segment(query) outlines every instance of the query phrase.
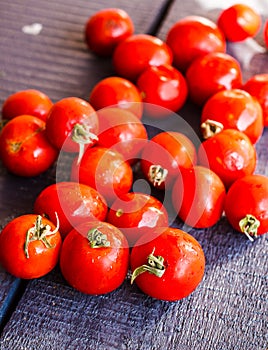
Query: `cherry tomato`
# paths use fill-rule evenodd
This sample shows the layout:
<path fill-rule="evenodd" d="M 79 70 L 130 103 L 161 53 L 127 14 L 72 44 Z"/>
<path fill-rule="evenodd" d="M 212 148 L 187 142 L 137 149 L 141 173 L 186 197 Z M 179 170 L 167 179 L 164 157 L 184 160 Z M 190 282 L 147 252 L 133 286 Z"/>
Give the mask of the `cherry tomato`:
<path fill-rule="evenodd" d="M 115 48 L 118 44 L 129 36 L 133 34 L 134 30 L 134 25 L 130 17 L 127 12 L 122 9 L 116 8 L 105 8 L 93 14 L 87 21 L 85 27 L 85 39 L 88 46 L 90 50 L 101 56 L 111 56 Z"/>
<path fill-rule="evenodd" d="M 55 224 L 59 219 L 59 230 L 63 239 L 72 229 L 72 228 L 83 222 L 93 218 L 103 221 L 105 220 L 107 213 L 107 203 L 101 194 L 91 187 L 84 184 L 80 184 L 76 182 L 58 182 L 58 183 L 50 185 L 41 191 L 35 200 L 34 205 L 34 212 L 46 217 Z"/>
<path fill-rule="evenodd" d="M 184 72 L 195 59 L 208 53 L 213 52 L 226 52 L 226 43 L 223 34 L 216 24 L 207 18 L 200 16 L 186 16 L 175 23 L 169 30 L 167 34 L 166 43 L 171 48 L 174 59 L 173 65 L 178 69 Z"/>
<path fill-rule="evenodd" d="M 47 137 L 56 148 L 68 152 L 77 152 L 81 151 L 81 147 L 83 148 L 85 144 L 91 146 L 97 142 L 98 124 L 98 117 L 93 107 L 89 103 L 82 99 L 77 97 L 66 97 L 56 102 L 51 109 L 47 119 L 46 128 Z"/>
<path fill-rule="evenodd" d="M 123 155 L 125 159 L 131 164 L 138 158 L 148 139 L 147 131 L 144 125 L 134 114 L 127 110 L 123 110 L 119 108 L 108 107 L 98 111 L 100 130 L 98 137 L 98 145 L 104 147 L 114 149 Z"/>
<path fill-rule="evenodd" d="M 89 221 L 81 224 L 70 232 L 65 239 L 63 243 L 60 258 L 60 266 L 62 274 L 68 283 L 74 288 L 86 294 L 96 295 L 109 293 L 119 287 L 123 282 L 127 274 L 129 261 L 129 250 L 127 240 L 121 231 L 109 223 L 94 221 Z"/>
<path fill-rule="evenodd" d="M 3 128 L 0 134 L 0 157 L 4 166 L 12 173 L 20 176 L 31 177 L 39 175 L 48 169 L 56 160 L 59 152 L 51 145 L 46 136 L 45 129 L 46 123 L 39 118 L 29 115 L 22 115 L 12 118 Z"/>
<path fill-rule="evenodd" d="M 265 44 L 268 49 L 268 20 L 266 20 L 263 31 L 263 35 Z"/>
<path fill-rule="evenodd" d="M 257 74 L 248 79 L 243 86 L 244 91 L 245 90 L 258 100 L 262 108 L 263 114 L 263 118 L 264 126 L 268 127 L 268 73 L 264 73 L 262 74 Z"/>
<path fill-rule="evenodd" d="M 136 81 L 138 77 L 144 70 L 150 66 L 158 66 L 164 64 L 171 64 L 173 59 L 171 50 L 162 40 L 154 36 L 146 34 L 133 34 L 118 45 L 115 50 L 113 56 L 113 62 L 114 68 L 118 75 L 123 77 L 132 81 Z"/>
<path fill-rule="evenodd" d="M 202 106 L 212 95 L 221 90 L 227 89 L 240 88 L 242 85 L 242 74 L 240 65 L 238 61 L 227 53 L 211 53 L 196 59 L 189 67 L 186 73 L 186 78 L 188 85 L 190 99 L 195 103 Z"/>
<path fill-rule="evenodd" d="M 32 89 L 25 90 L 19 91 L 7 97 L 3 104 L 2 109 L 2 118 L 9 120 L 17 116 L 22 115 L 31 115 L 39 118 L 45 121 L 50 110 L 53 104 L 49 97 L 41 91 Z"/>
<path fill-rule="evenodd" d="M 202 248 L 195 238 L 189 234 L 179 229 L 169 227 L 165 229 L 159 229 L 149 233 L 148 236 L 142 236 L 136 243 L 132 250 L 130 257 L 130 261 L 132 273 L 132 278 L 131 282 L 135 281 L 140 289 L 146 294 L 154 298 L 169 301 L 176 301 L 186 297 L 195 290 L 202 280 L 205 268 L 205 256 Z"/>
<path fill-rule="evenodd" d="M 223 90 L 218 92 L 208 99 L 203 107 L 201 115 L 201 127 L 203 131 L 203 136 L 206 138 L 213 134 L 213 130 L 219 131 L 224 128 L 226 129 L 233 128 L 245 133 L 250 139 L 253 144 L 257 142 L 261 136 L 263 131 L 263 116 L 262 109 L 259 102 L 248 93 L 246 91 L 239 89 L 233 89 L 229 90 Z M 215 125 L 220 127 L 215 129 Z"/>
<path fill-rule="evenodd" d="M 243 4 L 237 3 L 223 10 L 220 14 L 218 18 L 217 24 L 224 34 L 227 40 L 234 42 L 242 41 L 248 38 L 256 35 L 260 28 L 261 24 L 261 17 L 254 9 L 247 5 Z"/>
<path fill-rule="evenodd" d="M 251 241 L 253 238 L 268 232 L 268 180 L 267 176 L 256 174 L 252 174 L 241 178 L 234 182 L 227 193 L 225 207 L 225 213 L 228 220 L 234 229 L 245 234 Z"/>
<path fill-rule="evenodd" d="M 206 228 L 215 225 L 221 217 L 223 212 L 224 202 L 226 194 L 225 187 L 218 175 L 208 168 L 201 166 L 196 166 L 190 169 L 182 169 L 176 180 L 172 190 L 172 200 L 174 208 L 181 220 L 182 220 L 188 225 L 197 228 Z"/>
<path fill-rule="evenodd" d="M 141 168 L 144 175 L 151 184 L 158 189 L 171 188 L 172 185 L 181 167 L 189 168 L 195 165 L 197 156 L 196 155 L 196 150 L 191 140 L 182 133 L 169 131 L 168 133 L 164 131 L 154 136 L 146 145 L 143 149 L 141 156 Z"/>
<path fill-rule="evenodd" d="M 127 79 L 120 77 L 113 76 L 102 79 L 93 87 L 89 97 L 89 101 L 93 108 L 97 111 L 101 109 L 109 106 L 114 107 L 118 107 L 132 112 L 140 119 L 142 118 L 143 108 L 142 99 L 140 93 L 138 89 L 132 82 Z"/>
<path fill-rule="evenodd" d="M 198 152 L 198 160 L 200 165 L 207 166 L 219 176 L 227 188 L 229 188 L 231 184 L 239 178 L 253 173 L 256 166 L 256 151 L 247 135 L 235 129 L 224 129 L 221 132 L 209 138 L 200 145 Z"/>
<path fill-rule="evenodd" d="M 151 66 L 144 70 L 142 74 L 138 77 L 137 81 L 137 85 L 141 92 L 141 96 L 143 97 L 143 102 L 150 104 L 158 105 L 162 107 L 161 111 L 164 111 L 164 107 L 169 110 L 165 113 L 161 113 L 157 114 L 157 117 L 165 117 L 169 111 L 177 112 L 183 106 L 186 101 L 188 94 L 188 89 L 186 81 L 184 77 L 177 69 L 170 65 L 162 65 L 160 66 Z M 151 114 L 152 117 L 156 114 Z"/>
<path fill-rule="evenodd" d="M 0 234 L 0 262 L 5 270 L 16 277 L 24 279 L 29 279 L 38 278 L 47 274 L 55 267 L 58 261 L 61 245 L 61 237 L 57 227 L 49 220 L 38 215 L 30 214 L 25 214 L 12 220 L 5 226 Z"/>
<path fill-rule="evenodd" d="M 114 201 L 117 197 L 127 192 L 131 189 L 133 178 L 133 174 L 131 166 L 129 164 L 119 152 L 104 147 L 96 146 L 91 148 L 87 148 L 80 162 L 78 162 L 77 156 L 73 161 L 71 173 L 71 179 L 90 186 L 96 189 L 100 193 L 101 193 L 108 202 Z"/>
<path fill-rule="evenodd" d="M 162 203 L 156 198 L 148 194 L 137 192 L 130 192 L 121 196 L 112 204 L 107 217 L 107 221 L 120 229 L 126 236 L 131 247 L 133 246 L 139 237 L 145 235 L 150 231 L 155 230 L 156 227 L 164 227 L 168 226 L 168 214 Z"/>

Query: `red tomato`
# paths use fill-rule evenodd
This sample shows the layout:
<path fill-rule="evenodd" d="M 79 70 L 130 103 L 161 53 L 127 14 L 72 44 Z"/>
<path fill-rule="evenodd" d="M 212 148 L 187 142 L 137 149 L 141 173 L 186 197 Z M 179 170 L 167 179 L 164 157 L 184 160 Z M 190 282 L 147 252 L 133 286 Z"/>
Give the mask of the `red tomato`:
<path fill-rule="evenodd" d="M 261 17 L 254 9 L 247 5 L 238 3 L 231 6 L 223 10 L 220 14 L 218 18 L 218 25 L 224 34 L 227 40 L 233 42 L 242 41 L 248 38 L 256 35 L 260 28 L 261 24 Z"/>
<path fill-rule="evenodd" d="M 94 87 L 91 92 L 89 97 L 89 101 L 93 108 L 97 111 L 101 109 L 109 106 L 113 107 L 117 107 L 130 111 L 136 115 L 140 119 L 142 118 L 143 108 L 142 99 L 139 91 L 135 85 L 127 79 L 120 77 L 112 76 L 101 80 Z"/>
<path fill-rule="evenodd" d="M 94 221 L 81 224 L 70 232 L 65 239 L 63 243 L 60 258 L 60 266 L 63 276 L 70 285 L 81 292 L 93 295 L 106 294 L 118 288 L 123 282 L 127 274 L 129 261 L 129 250 L 126 238 L 121 231 L 109 223 Z"/>
<path fill-rule="evenodd" d="M 195 238 L 187 233 L 179 229 L 169 227 L 164 230 L 160 229 L 141 237 L 131 251 L 130 261 L 132 273 L 132 278 L 131 282 L 135 281 L 140 289 L 146 294 L 157 299 L 169 301 L 175 301 L 186 297 L 194 291 L 200 283 L 203 277 L 205 268 L 205 257 L 202 248 Z"/>
<path fill-rule="evenodd" d="M 98 137 L 98 145 L 104 147 L 114 149 L 123 155 L 125 159 L 131 164 L 138 158 L 148 139 L 147 131 L 143 124 L 134 114 L 127 110 L 123 110 L 119 108 L 108 107 L 98 111 L 100 130 Z"/>
<path fill-rule="evenodd" d="M 189 168 L 196 164 L 196 150 L 191 140 L 186 136 L 181 133 L 168 131 L 170 132 L 161 132 L 152 138 L 143 149 L 141 157 L 141 168 L 144 175 L 153 186 L 159 189 L 170 188 L 178 174 L 180 168 L 182 167 Z"/>
<path fill-rule="evenodd" d="M 114 68 L 118 75 L 123 77 L 132 81 L 136 81 L 138 77 L 144 70 L 150 66 L 158 66 L 164 64 L 172 64 L 172 53 L 169 47 L 160 39 L 154 36 L 146 34 L 134 34 L 129 37 L 119 44 L 116 48 L 113 55 L 113 62 Z"/>
<path fill-rule="evenodd" d="M 254 174 L 252 175 L 245 176 L 233 183 L 228 192 L 226 197 L 225 210 L 226 217 L 235 230 L 246 234 L 250 240 L 257 236 L 268 232 L 268 178 L 263 175 Z"/>
<path fill-rule="evenodd" d="M 48 218 L 55 224 L 57 221 L 57 216 L 59 221 L 59 230 L 63 238 L 72 230 L 72 228 L 83 222 L 93 218 L 103 221 L 105 220 L 107 212 L 107 203 L 101 194 L 91 187 L 84 184 L 80 184 L 76 182 L 58 182 L 60 183 L 52 184 L 41 191 L 35 200 L 34 205 L 34 212 Z"/>
<path fill-rule="evenodd" d="M 46 136 L 45 129 L 45 122 L 39 118 L 29 115 L 23 115 L 15 117 L 4 126 L 0 134 L 0 157 L 4 166 L 12 173 L 20 176 L 31 177 L 39 175 L 48 169 L 56 160 L 59 152 L 51 145 Z"/>
<path fill-rule="evenodd" d="M 239 178 L 253 173 L 256 166 L 256 151 L 249 138 L 243 133 L 234 129 L 224 129 L 224 130 L 208 139 L 201 144 L 198 151 L 198 156 L 199 164 L 207 166 L 219 176 L 227 188 L 235 181 Z"/>
<path fill-rule="evenodd" d="M 210 53 L 195 60 L 189 67 L 186 73 L 186 79 L 188 84 L 190 100 L 199 105 L 203 105 L 208 99 L 210 97 L 220 90 L 238 88 L 242 87 L 242 74 L 239 62 L 227 53 Z"/>
<path fill-rule="evenodd" d="M 243 89 L 245 90 L 258 100 L 262 108 L 263 114 L 263 118 L 264 126 L 268 127 L 268 73 L 262 73 L 264 74 L 259 74 L 255 75 L 248 79 L 244 85 L 243 84 Z"/>
<path fill-rule="evenodd" d="M 193 61 L 196 58 L 211 52 L 226 52 L 226 46 L 225 39 L 221 31 L 216 24 L 207 18 L 199 16 L 187 16 L 176 22 L 169 30 L 167 34 L 166 43 L 171 49 L 173 54 L 174 60 L 173 64 L 181 71 L 185 71 Z"/>
<path fill-rule="evenodd" d="M 137 81 L 137 85 L 141 92 L 141 95 L 143 99 L 143 102 L 151 104 L 158 105 L 162 107 L 161 111 L 164 111 L 164 107 L 169 110 L 165 113 L 161 113 L 156 115 L 156 117 L 165 117 L 170 110 L 176 112 L 183 106 L 186 101 L 188 94 L 188 89 L 187 85 L 186 80 L 182 74 L 175 68 L 170 65 L 163 65 L 159 66 L 151 66 L 144 70 L 142 74 L 138 77 Z M 154 116 L 155 114 L 150 115 Z"/>
<path fill-rule="evenodd" d="M 206 228 L 212 226 L 218 222 L 222 215 L 223 211 L 225 195 L 226 195 L 225 187 L 218 175 L 208 168 L 201 166 L 196 166 L 191 169 L 182 169 L 172 189 L 172 200 L 174 208 L 181 220 L 182 220 L 188 225 L 197 228 Z"/>
<path fill-rule="evenodd" d="M 91 148 L 87 148 L 79 164 L 77 158 L 74 159 L 72 167 L 71 179 L 90 186 L 96 189 L 100 193 L 101 193 L 108 202 L 114 201 L 119 196 L 130 191 L 133 179 L 133 174 L 131 166 L 129 164 L 119 152 L 104 147 L 96 146 Z"/>
<path fill-rule="evenodd" d="M 46 130 L 47 135 L 52 144 L 58 149 L 68 152 L 79 152 L 81 147 L 85 145 L 91 146 L 97 142 L 98 124 L 98 117 L 93 107 L 86 101 L 77 97 L 68 97 L 62 99 L 55 103 L 50 112 L 47 119 Z"/>
<path fill-rule="evenodd" d="M 107 221 L 120 229 L 124 233 L 128 240 L 130 246 L 133 246 L 139 237 L 144 235 L 158 227 L 164 227 L 168 226 L 168 215 L 166 210 L 162 203 L 159 200 L 152 196 L 144 193 L 136 192 L 130 192 L 121 196 L 112 204 L 107 217 Z"/>
<path fill-rule="evenodd" d="M 268 20 L 266 20 L 263 31 L 263 35 L 266 47 L 268 48 Z"/>
<path fill-rule="evenodd" d="M 90 17 L 86 23 L 85 28 L 85 39 L 89 49 L 99 55 L 104 56 L 111 56 L 115 48 L 118 44 L 129 36 L 133 34 L 134 30 L 134 25 L 130 17 L 127 12 L 122 9 L 116 8 L 106 8 L 97 12 Z"/>
<path fill-rule="evenodd" d="M 6 271 L 18 278 L 29 279 L 38 278 L 47 274 L 55 267 L 58 262 L 61 244 L 61 237 L 57 227 L 49 220 L 38 215 L 31 214 L 27 214 L 15 218 L 8 223 L 3 229 L 0 235 L 0 263 Z"/>
<path fill-rule="evenodd" d="M 2 108 L 2 118 L 8 120 L 20 115 L 31 115 L 39 118 L 45 121 L 50 110 L 53 104 L 49 97 L 41 91 L 33 89 L 28 89 L 30 90 L 25 90 L 19 91 L 9 96 L 4 102 Z"/>
<path fill-rule="evenodd" d="M 208 137 L 212 134 L 210 127 L 215 130 L 215 122 L 220 124 L 223 126 L 218 130 L 233 128 L 245 133 L 250 139 L 253 144 L 257 142 L 261 136 L 263 131 L 263 116 L 262 109 L 259 102 L 248 93 L 246 91 L 238 89 L 233 89 L 229 90 L 224 90 L 220 91 L 209 98 L 203 107 L 201 115 L 201 127 L 203 130 L 204 139 Z"/>

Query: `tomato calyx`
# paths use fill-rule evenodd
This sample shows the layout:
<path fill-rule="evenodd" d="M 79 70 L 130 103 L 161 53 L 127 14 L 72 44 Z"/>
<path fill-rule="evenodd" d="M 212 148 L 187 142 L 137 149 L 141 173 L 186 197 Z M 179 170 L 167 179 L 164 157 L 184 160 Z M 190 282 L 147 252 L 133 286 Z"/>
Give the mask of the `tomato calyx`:
<path fill-rule="evenodd" d="M 247 214 L 244 218 L 239 221 L 239 226 L 241 230 L 241 232 L 245 234 L 252 243 L 254 241 L 253 237 L 255 238 L 257 237 L 258 229 L 260 225 L 260 221 L 254 216 L 250 214 Z"/>
<path fill-rule="evenodd" d="M 84 152 L 85 145 L 88 144 L 92 143 L 94 141 L 98 141 L 98 136 L 95 134 L 89 131 L 89 129 L 86 125 L 77 123 L 76 125 L 75 123 L 72 133 L 72 140 L 75 142 L 79 144 L 79 153 L 77 163 L 80 163 L 82 157 Z"/>
<path fill-rule="evenodd" d="M 166 179 L 168 174 L 168 170 L 164 168 L 160 165 L 151 165 L 149 168 L 148 176 L 149 180 L 150 181 L 152 182 L 154 186 L 160 186 Z"/>
<path fill-rule="evenodd" d="M 116 217 L 121 217 L 122 216 L 124 212 L 123 209 L 119 208 L 116 212 Z"/>
<path fill-rule="evenodd" d="M 110 241 L 108 241 L 107 236 L 108 235 L 103 234 L 98 228 L 94 228 L 90 230 L 89 230 L 87 234 L 87 238 L 90 244 L 90 248 L 110 247 Z"/>
<path fill-rule="evenodd" d="M 26 234 L 26 238 L 24 246 L 24 252 L 27 259 L 29 258 L 29 252 L 28 248 L 30 243 L 37 240 L 42 241 L 46 248 L 53 248 L 53 247 L 49 242 L 47 239 L 47 236 L 55 234 L 58 231 L 59 227 L 59 220 L 57 214 L 58 213 L 55 213 L 57 221 L 57 223 L 56 227 L 52 232 L 51 230 L 51 226 L 47 224 L 48 225 L 44 225 L 42 222 L 42 217 L 41 215 L 37 215 L 34 225 L 34 226 L 28 229 Z"/>
<path fill-rule="evenodd" d="M 162 256 L 156 256 L 154 255 L 155 247 L 152 252 L 148 255 L 147 260 L 147 264 L 144 264 L 136 268 L 133 272 L 131 278 L 131 284 L 133 284 L 134 280 L 141 274 L 145 272 L 148 272 L 160 278 L 162 277 L 165 272 L 164 259 Z"/>
<path fill-rule="evenodd" d="M 207 139 L 217 134 L 222 131 L 224 127 L 222 123 L 216 121 L 211 119 L 208 119 L 201 124 L 201 129 L 202 135 L 204 139 Z"/>

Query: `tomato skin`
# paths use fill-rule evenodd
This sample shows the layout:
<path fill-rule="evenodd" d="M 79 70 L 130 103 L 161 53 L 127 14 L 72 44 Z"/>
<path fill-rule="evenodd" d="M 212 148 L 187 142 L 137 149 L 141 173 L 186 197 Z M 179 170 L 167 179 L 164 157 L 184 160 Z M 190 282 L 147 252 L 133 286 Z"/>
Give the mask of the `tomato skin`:
<path fill-rule="evenodd" d="M 24 90 L 18 91 L 13 94 L 9 95 L 2 105 L 2 118 L 8 120 L 12 119 L 17 116 L 22 115 L 31 115 L 39 118 L 45 121 L 50 110 L 53 104 L 50 98 L 44 93 L 38 90 L 33 89 Z"/>
<path fill-rule="evenodd" d="M 108 106 L 121 108 L 128 111 L 132 112 L 140 119 L 142 118 L 143 108 L 142 100 L 140 92 L 136 86 L 132 82 L 127 79 L 120 77 L 115 76 L 111 76 L 101 80 L 95 85 L 90 93 L 89 100 L 90 103 L 96 111 L 98 111 Z"/>
<path fill-rule="evenodd" d="M 133 34 L 134 30 L 134 25 L 130 17 L 127 12 L 122 9 L 116 8 L 105 8 L 93 14 L 87 21 L 85 27 L 85 40 L 87 45 L 89 49 L 98 55 L 103 56 L 111 56 L 115 48 L 118 44 L 129 36 Z"/>
<path fill-rule="evenodd" d="M 97 295 L 109 293 L 119 287 L 123 282 L 127 274 L 129 261 L 129 250 L 126 238 L 119 229 L 108 223 L 95 221 L 90 221 L 81 224 L 70 232 L 65 239 L 62 246 L 60 257 L 60 266 L 63 276 L 70 285 L 81 292 L 92 295 Z M 91 247 L 87 235 L 89 231 L 97 228 L 103 234 L 105 234 L 110 243 L 110 247 Z"/>
<path fill-rule="evenodd" d="M 202 123 L 209 119 L 221 123 L 225 129 L 233 128 L 245 133 L 254 145 L 261 137 L 263 130 L 263 115 L 260 103 L 246 91 L 239 89 L 231 89 L 229 90 L 223 90 L 216 93 L 208 99 L 203 107 L 201 115 L 201 123 Z"/>
<path fill-rule="evenodd" d="M 186 16 L 175 23 L 169 30 L 167 34 L 166 43 L 171 48 L 174 59 L 173 65 L 178 69 L 185 72 L 191 63 L 197 58 L 211 52 L 226 52 L 226 43 L 223 34 L 216 24 L 207 18 L 200 16 Z"/>
<path fill-rule="evenodd" d="M 263 122 L 265 127 L 267 127 L 268 125 L 268 73 L 266 73 L 261 74 L 257 74 L 248 79 L 243 86 L 243 89 L 248 92 L 252 96 L 256 98 L 260 104 L 262 108 L 263 114 Z"/>
<path fill-rule="evenodd" d="M 19 176 L 30 177 L 36 176 L 47 170 L 56 160 L 59 152 L 51 145 L 46 136 L 45 129 L 45 122 L 39 118 L 29 115 L 22 115 L 12 118 L 3 128 L 0 134 L 0 157 L 4 166 L 12 173 Z"/>
<path fill-rule="evenodd" d="M 68 233 L 76 226 L 85 221 L 89 221 L 89 218 L 94 218 L 104 222 L 108 211 L 107 204 L 103 196 L 91 187 L 84 184 L 80 184 L 76 182 L 58 182 L 58 183 L 50 185 L 43 189 L 36 198 L 34 204 L 34 212 L 43 216 L 48 217 L 55 225 L 57 221 L 55 212 L 57 213 L 59 224 L 59 228 L 62 238 L 65 238 Z"/>
<path fill-rule="evenodd" d="M 245 4 L 235 4 L 223 10 L 222 11 L 218 18 L 217 24 L 224 34 L 227 40 L 233 42 L 243 41 L 248 38 L 256 35 L 260 28 L 261 24 L 261 17 L 254 9 L 249 6 Z"/>
<path fill-rule="evenodd" d="M 61 237 L 58 230 L 54 233 L 46 236 L 47 240 L 50 244 L 52 248 L 47 248 L 42 241 L 38 240 L 30 242 L 28 246 L 29 258 L 26 257 L 24 249 L 27 231 L 34 226 L 37 215 L 31 214 L 25 214 L 12 220 L 5 226 L 0 234 L 0 262 L 5 270 L 16 277 L 24 279 L 29 279 L 38 278 L 45 275 L 55 267 L 58 261 L 61 245 Z M 55 230 L 56 228 L 52 222 L 45 218 L 42 218 L 42 224 L 51 226 L 51 230 Z"/>
<path fill-rule="evenodd" d="M 135 281 L 140 289 L 146 294 L 157 299 L 169 301 L 176 301 L 186 297 L 194 291 L 200 283 L 203 277 L 205 268 L 205 257 L 202 248 L 195 238 L 182 230 L 170 227 L 163 229 L 163 228 L 150 233 L 148 237 L 141 237 L 137 242 L 131 251 L 130 260 L 132 273 L 138 267 L 146 263 L 148 255 L 154 251 L 154 256 L 162 256 L 164 259 L 164 265 L 166 269 L 162 277 L 158 277 L 151 273 L 145 272 L 136 277 Z"/>
<path fill-rule="evenodd" d="M 264 25 L 263 33 L 264 41 L 267 49 L 268 47 L 268 21 L 267 19 Z"/>
<path fill-rule="evenodd" d="M 79 142 L 72 141 L 72 137 L 75 125 L 78 124 L 86 128 L 91 133 L 95 136 L 98 132 L 98 117 L 93 107 L 89 103 L 82 99 L 77 97 L 66 97 L 56 102 L 51 109 L 46 121 L 46 130 L 47 136 L 51 143 L 59 150 L 63 150 L 67 152 L 79 152 Z M 93 145 L 96 143 L 96 139 L 90 137 L 88 145 Z"/>
<path fill-rule="evenodd" d="M 195 148 L 191 140 L 186 136 L 181 133 L 168 131 L 170 132 L 161 132 L 152 138 L 143 149 L 141 157 L 141 169 L 144 175 L 151 184 L 158 189 L 171 188 L 180 169 L 186 167 L 184 168 L 192 167 L 196 162 L 197 157 Z M 161 181 L 155 181 L 155 178 L 150 175 L 150 170 L 152 166 L 157 166 L 158 164 L 161 168 L 167 170 L 167 176 Z"/>
<path fill-rule="evenodd" d="M 228 189 L 234 181 L 243 176 L 252 174 L 254 172 L 256 165 L 256 151 L 247 135 L 235 129 L 224 129 L 224 130 L 208 139 L 201 144 L 198 151 L 198 162 L 200 165 L 207 166 L 219 176 L 225 185 Z"/>
<path fill-rule="evenodd" d="M 170 65 L 162 65 L 160 66 L 152 66 L 147 68 L 143 72 L 138 78 L 136 83 L 141 92 L 141 94 L 143 97 L 143 102 L 151 104 L 158 105 L 162 107 L 175 112 L 182 108 L 182 107 L 186 101 L 188 94 L 188 89 L 186 81 L 184 77 L 177 69 Z M 156 115 L 159 117 L 165 117 L 166 113 L 161 113 Z"/>
<path fill-rule="evenodd" d="M 258 227 L 257 234 L 261 235 L 268 232 L 268 179 L 265 175 L 253 174 L 242 177 L 235 182 L 234 182 L 227 193 L 225 205 L 225 213 L 229 222 L 235 230 L 241 232 L 241 229 L 239 225 L 240 220 L 244 218 L 248 214 L 252 215 L 260 221 L 260 226 Z"/>
<path fill-rule="evenodd" d="M 146 34 L 133 34 L 118 45 L 115 50 L 113 56 L 113 65 L 115 70 L 118 75 L 123 77 L 132 81 L 136 81 L 138 77 L 144 70 L 150 66 L 158 66 L 164 64 L 171 64 L 173 59 L 172 53 L 169 47 L 160 39 L 154 36 Z"/>
<path fill-rule="evenodd" d="M 226 53 L 219 53 L 210 53 L 200 58 L 198 58 L 191 64 L 186 72 L 186 79 L 188 84 L 190 100 L 196 104 L 202 106 L 208 99 L 210 97 L 221 90 L 228 89 L 241 88 L 242 84 L 242 74 L 240 65 L 238 61 L 230 55 Z"/>
<path fill-rule="evenodd" d="M 196 166 L 191 169 L 182 169 L 172 189 L 172 200 L 174 208 L 180 218 L 188 225 L 197 228 L 206 228 L 215 225 L 221 217 L 223 212 L 224 202 L 226 194 L 225 187 L 218 175 L 208 168 L 201 166 Z"/>
<path fill-rule="evenodd" d="M 130 248 L 132 247 L 139 238 L 158 227 L 164 227 L 168 225 L 168 214 L 162 203 L 154 197 L 148 194 L 137 192 L 129 192 L 117 198 L 111 206 L 106 220 L 120 229 L 124 233 L 128 240 Z"/>
<path fill-rule="evenodd" d="M 104 147 L 96 146 L 91 148 L 87 148 L 79 164 L 77 164 L 77 158 L 74 159 L 71 172 L 71 180 L 91 186 L 104 196 L 108 204 L 122 194 L 129 192 L 132 185 L 133 177 L 132 167 L 129 164 L 119 152 Z"/>

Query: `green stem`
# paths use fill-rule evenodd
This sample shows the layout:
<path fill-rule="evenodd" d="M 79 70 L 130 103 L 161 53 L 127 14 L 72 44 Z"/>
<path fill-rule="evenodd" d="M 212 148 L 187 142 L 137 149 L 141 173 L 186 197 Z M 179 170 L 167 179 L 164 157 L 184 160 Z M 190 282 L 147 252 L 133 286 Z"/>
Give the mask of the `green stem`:
<path fill-rule="evenodd" d="M 260 221 L 254 216 L 250 214 L 247 214 L 244 218 L 240 220 L 239 225 L 240 228 L 242 233 L 245 233 L 249 240 L 253 242 L 254 241 L 253 237 L 255 237 L 256 238 L 258 233 L 258 229 L 260 225 Z"/>
<path fill-rule="evenodd" d="M 153 184 L 155 186 L 160 186 L 162 182 L 164 182 L 166 179 L 168 174 L 168 170 L 164 168 L 160 165 L 151 165 L 149 169 L 148 175 L 149 179 Z"/>
<path fill-rule="evenodd" d="M 201 128 L 203 137 L 205 139 L 207 139 L 213 136 L 222 131 L 224 127 L 222 123 L 209 119 L 206 120 L 206 121 L 201 124 Z"/>
<path fill-rule="evenodd" d="M 110 241 L 107 240 L 107 235 L 103 234 L 98 228 L 94 228 L 88 231 L 87 237 L 90 243 L 90 245 L 92 248 L 109 247 L 110 245 Z"/>
<path fill-rule="evenodd" d="M 83 124 L 76 123 L 73 129 L 72 136 L 72 140 L 77 143 L 79 144 L 79 153 L 77 163 L 79 164 L 81 160 L 84 153 L 85 145 L 88 144 L 92 143 L 94 140 L 97 141 L 98 141 L 98 136 L 93 133 L 89 131 L 89 127 Z"/>

